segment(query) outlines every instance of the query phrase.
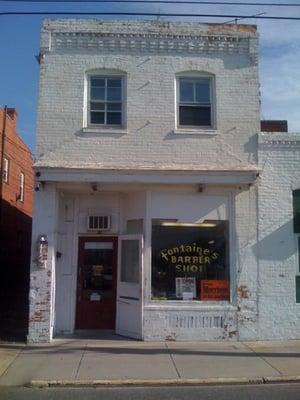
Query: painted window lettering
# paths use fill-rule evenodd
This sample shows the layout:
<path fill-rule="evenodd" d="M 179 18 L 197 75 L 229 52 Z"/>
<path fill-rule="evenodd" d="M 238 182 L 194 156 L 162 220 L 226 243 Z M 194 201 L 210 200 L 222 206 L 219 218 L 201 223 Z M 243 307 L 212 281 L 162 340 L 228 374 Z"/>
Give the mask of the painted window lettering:
<path fill-rule="evenodd" d="M 173 224 L 157 223 L 153 219 L 152 236 L 152 299 L 163 300 L 229 300 L 229 265 L 228 242 L 228 221 L 213 221 L 213 223 L 200 224 L 193 226 L 190 226 L 194 224 Z"/>

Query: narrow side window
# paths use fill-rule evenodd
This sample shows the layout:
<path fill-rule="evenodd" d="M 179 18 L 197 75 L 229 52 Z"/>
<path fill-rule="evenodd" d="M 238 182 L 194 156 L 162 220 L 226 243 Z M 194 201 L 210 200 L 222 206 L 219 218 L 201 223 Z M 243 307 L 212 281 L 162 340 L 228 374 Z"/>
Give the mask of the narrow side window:
<path fill-rule="evenodd" d="M 9 175 L 9 160 L 6 158 L 4 158 L 3 161 L 3 182 L 8 183 Z"/>
<path fill-rule="evenodd" d="M 19 182 L 19 194 L 18 198 L 22 203 L 24 200 L 24 191 L 25 181 L 25 177 L 24 173 L 20 173 Z"/>

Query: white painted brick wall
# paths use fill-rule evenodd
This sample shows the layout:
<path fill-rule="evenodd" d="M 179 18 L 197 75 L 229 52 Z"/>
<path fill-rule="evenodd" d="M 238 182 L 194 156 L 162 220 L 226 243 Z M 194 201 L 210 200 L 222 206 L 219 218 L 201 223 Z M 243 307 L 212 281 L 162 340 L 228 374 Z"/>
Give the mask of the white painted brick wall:
<path fill-rule="evenodd" d="M 257 136 L 260 128 L 257 59 L 257 34 L 237 26 L 127 22 L 72 21 L 64 20 L 45 23 L 42 35 L 41 51 L 44 55 L 41 66 L 37 137 L 36 166 L 77 167 L 107 165 L 119 167 L 139 165 L 157 167 L 167 165 L 225 169 L 255 167 L 257 160 Z M 258 319 L 257 218 L 257 187 L 244 186 L 233 191 L 231 223 L 234 248 L 231 252 L 233 269 L 231 280 L 235 283 L 233 305 L 227 310 L 202 310 L 192 315 L 190 311 L 167 313 L 163 311 L 145 310 L 147 318 L 145 339 L 172 337 L 175 328 L 177 339 L 256 339 L 258 334 Z M 84 109 L 84 88 L 86 71 L 97 69 L 122 69 L 127 75 L 127 133 L 83 133 Z M 175 135 L 175 74 L 181 71 L 208 71 L 216 76 L 216 98 L 217 134 L 213 136 L 201 135 Z M 98 34 L 114 34 L 130 32 L 170 35 L 177 50 L 167 50 L 168 44 L 162 44 L 162 48 L 142 49 L 136 44 L 132 47 L 108 49 L 108 43 L 99 45 Z M 36 271 L 32 265 L 32 287 L 38 296 L 32 301 L 31 316 L 42 310 L 43 327 L 31 321 L 29 339 L 33 341 L 51 337 L 51 310 L 41 308 L 42 301 L 52 278 L 47 277 L 43 271 Z M 35 212 L 34 235 L 45 233 L 48 224 Z M 196 35 L 203 46 L 196 51 L 189 43 L 183 43 L 181 36 Z M 200 319 L 193 332 L 185 329 L 185 324 L 189 325 L 193 315 Z M 37 195 L 36 203 L 41 212 L 47 200 Z M 90 32 L 93 46 L 86 48 L 88 42 L 80 32 Z M 215 319 L 222 316 L 223 326 L 215 326 Z M 159 333 L 156 338 L 151 326 Z M 58 35 L 53 42 L 55 31 Z"/>
<path fill-rule="evenodd" d="M 257 56 L 257 34 L 241 28 L 195 24 L 169 24 L 138 22 L 95 22 L 64 20 L 45 23 L 42 38 L 42 49 L 44 56 L 41 65 L 36 157 L 37 165 L 50 166 L 84 166 L 101 164 L 112 165 L 126 165 L 141 164 L 155 167 L 162 164 L 211 166 L 223 168 L 243 167 L 256 162 L 256 136 L 259 131 L 259 110 Z M 127 133 L 122 134 L 96 133 L 90 134 L 82 132 L 84 116 L 84 85 L 86 71 L 97 69 L 117 69 L 127 73 Z M 175 126 L 175 74 L 183 71 L 205 71 L 215 75 L 216 83 L 217 136 L 200 135 L 177 135 L 173 133 Z M 196 35 L 218 39 L 210 39 L 212 48 L 205 47 L 200 51 L 188 50 L 188 44 L 176 51 L 160 50 L 141 50 L 138 45 L 123 50 L 104 48 L 87 48 L 88 42 L 93 40 L 94 34 L 120 34 L 129 31 L 133 33 L 149 32 L 153 34 L 177 35 L 173 40 L 175 44 L 181 40 L 178 35 Z M 59 49 L 55 48 L 54 37 L 65 32 L 71 32 Z M 81 32 L 90 32 L 90 36 L 78 45 L 77 35 Z M 222 51 L 223 46 L 231 46 L 228 50 Z M 51 30 L 52 41 L 48 38 Z M 235 40 L 232 44 L 229 39 Z"/>
<path fill-rule="evenodd" d="M 295 277 L 299 271 L 296 236 L 293 232 L 293 219 L 292 190 L 300 188 L 300 136 L 286 133 L 280 134 L 265 134 L 261 135 L 259 147 L 259 164 L 262 169 L 259 188 L 259 290 L 259 337 L 263 339 L 276 339 L 299 338 L 300 326 L 300 304 L 296 304 L 295 283 Z"/>

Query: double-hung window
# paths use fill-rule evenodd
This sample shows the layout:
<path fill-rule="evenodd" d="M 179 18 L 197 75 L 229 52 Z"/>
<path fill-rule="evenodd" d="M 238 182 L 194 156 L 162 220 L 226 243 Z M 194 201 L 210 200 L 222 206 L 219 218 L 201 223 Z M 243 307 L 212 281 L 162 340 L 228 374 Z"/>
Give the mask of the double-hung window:
<path fill-rule="evenodd" d="M 89 97 L 88 101 L 89 113 L 89 125 L 114 126 L 121 126 L 122 124 L 123 95 L 122 91 L 122 77 L 118 76 L 107 77 L 99 76 L 91 76 L 89 80 Z"/>
<path fill-rule="evenodd" d="M 179 77 L 177 83 L 177 89 L 178 93 L 177 100 L 178 108 L 177 113 L 178 123 L 178 127 L 186 127 L 190 128 L 195 127 L 213 127 L 213 105 L 212 92 L 213 94 L 212 85 L 212 78 L 208 77 Z"/>

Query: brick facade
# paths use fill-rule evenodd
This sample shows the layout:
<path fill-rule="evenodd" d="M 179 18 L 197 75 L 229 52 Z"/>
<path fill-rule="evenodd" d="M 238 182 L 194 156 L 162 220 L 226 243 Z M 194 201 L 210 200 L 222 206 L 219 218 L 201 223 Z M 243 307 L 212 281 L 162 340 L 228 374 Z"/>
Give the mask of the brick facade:
<path fill-rule="evenodd" d="M 29 266 L 30 258 L 31 227 L 33 200 L 33 173 L 32 166 L 33 162 L 30 150 L 16 132 L 17 116 L 15 109 L 9 108 L 5 117 L 5 109 L 0 109 L 1 145 L 1 160 L 8 159 L 8 174 L 6 183 L 3 174 L 3 162 L 2 169 L 0 230 L 1 238 L 1 252 L 0 271 L 1 299 L 0 332 L 2 336 L 22 333 L 23 335 L 27 332 L 28 306 Z M 20 199 L 20 173 L 24 173 L 24 201 Z"/>
<path fill-rule="evenodd" d="M 269 338 L 291 337 L 285 328 L 266 333 L 267 327 L 274 326 L 272 314 L 268 317 L 269 306 L 262 295 L 264 279 L 260 267 L 259 223 L 263 222 L 267 202 L 259 203 L 259 199 L 268 184 L 258 178 L 265 164 L 258 165 L 258 140 L 260 132 L 260 116 L 258 70 L 258 37 L 255 26 L 134 21 L 46 20 L 42 28 L 40 63 L 40 89 L 37 136 L 36 169 L 40 186 L 35 196 L 36 209 L 33 224 L 33 252 L 31 268 L 31 297 L 29 342 L 48 342 L 55 334 L 74 333 L 77 295 L 78 238 L 89 234 L 86 224 L 88 215 L 95 211 L 112 217 L 111 236 L 127 234 L 127 223 L 131 220 L 143 220 L 143 255 L 142 300 L 132 313 L 117 304 L 117 328 L 129 320 L 142 328 L 130 336 L 148 340 L 253 340 Z M 228 246 L 230 257 L 230 301 L 190 302 L 153 301 L 151 294 L 151 228 L 153 220 L 175 220 L 193 224 L 205 220 L 228 220 L 230 235 Z M 178 126 L 176 83 L 179 76 L 210 76 L 213 83 L 214 122 L 210 128 L 184 129 Z M 90 74 L 105 76 L 116 75 L 123 76 L 125 91 L 123 102 L 124 120 L 121 127 L 89 126 L 88 121 L 88 87 Z M 39 268 L 36 262 L 35 244 L 41 235 L 47 235 L 49 250 L 46 268 Z M 269 284 L 278 284 L 277 276 Z M 138 314 L 142 321 L 135 320 Z"/>

